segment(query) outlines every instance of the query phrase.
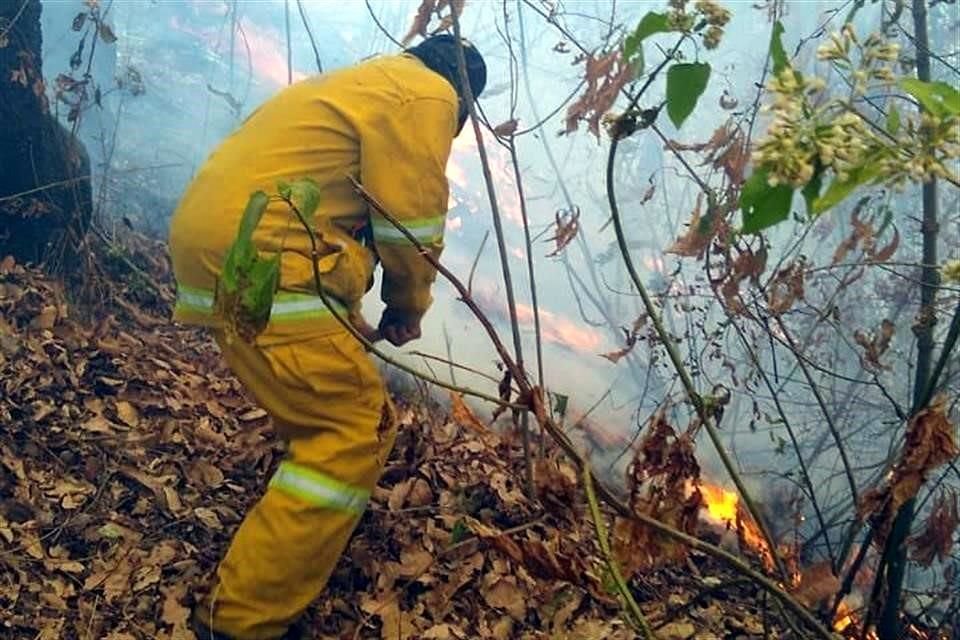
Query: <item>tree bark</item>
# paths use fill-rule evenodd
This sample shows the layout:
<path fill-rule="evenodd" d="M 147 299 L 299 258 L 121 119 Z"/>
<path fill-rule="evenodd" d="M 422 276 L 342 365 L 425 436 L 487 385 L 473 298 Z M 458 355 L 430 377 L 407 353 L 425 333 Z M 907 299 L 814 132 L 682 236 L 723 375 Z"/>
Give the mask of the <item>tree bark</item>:
<path fill-rule="evenodd" d="M 923 409 L 928 400 L 925 396 L 931 377 L 934 346 L 935 303 L 939 279 L 937 268 L 938 214 L 937 181 L 933 179 L 922 186 L 922 247 L 921 302 L 915 329 L 917 340 L 917 358 L 913 392 L 911 416 Z M 903 585 L 906 571 L 907 553 L 906 543 L 915 517 L 916 498 L 912 498 L 902 506 L 895 519 L 884 553 L 887 566 L 886 579 L 886 596 L 878 625 L 878 634 L 881 640 L 896 640 L 901 637 L 901 615 Z M 931 76 L 926 0 L 912 0 L 912 14 L 916 44 L 916 73 L 919 80 L 929 83 Z"/>
<path fill-rule="evenodd" d="M 89 160 L 83 146 L 51 116 L 42 70 L 41 0 L 0 0 L 0 166 L 3 170 L 0 174 L 0 257 L 9 254 L 21 261 L 39 262 L 46 259 L 54 266 L 63 266 L 72 258 L 90 216 L 92 200 L 89 178 L 90 171 Z"/>

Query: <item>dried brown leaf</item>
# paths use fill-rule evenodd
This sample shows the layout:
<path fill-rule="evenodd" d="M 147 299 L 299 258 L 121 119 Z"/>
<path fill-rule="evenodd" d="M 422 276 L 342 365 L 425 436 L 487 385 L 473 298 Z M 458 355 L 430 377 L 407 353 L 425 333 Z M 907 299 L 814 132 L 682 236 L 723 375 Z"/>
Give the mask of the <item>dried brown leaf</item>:
<path fill-rule="evenodd" d="M 712 241 L 721 231 L 724 227 L 725 223 L 722 216 L 716 211 L 708 211 L 706 216 L 702 216 L 701 212 L 702 202 L 702 193 L 698 198 L 685 234 L 681 236 L 667 249 L 666 253 L 687 257 L 702 257 Z"/>
<path fill-rule="evenodd" d="M 459 393 L 450 391 L 451 405 L 451 418 L 457 423 L 461 425 L 472 429 L 480 433 L 488 433 L 489 429 L 472 411 L 466 404 L 463 398 Z"/>
<path fill-rule="evenodd" d="M 892 338 L 895 332 L 895 326 L 891 320 L 884 319 L 879 330 L 874 335 L 870 336 L 859 330 L 855 331 L 853 336 L 856 343 L 864 349 L 864 353 L 861 358 L 864 367 L 874 371 L 889 370 L 889 365 L 881 364 L 880 359 L 889 347 Z"/>
<path fill-rule="evenodd" d="M 555 242 L 555 250 L 546 256 L 553 257 L 559 255 L 573 240 L 577 235 L 580 229 L 579 219 L 580 217 L 580 211 L 577 206 L 570 210 L 560 210 L 555 213 L 555 234 L 546 242 Z"/>
<path fill-rule="evenodd" d="M 419 35 L 422 37 L 427 37 L 427 30 L 432 16 L 436 8 L 436 0 L 423 0 L 418 8 L 410 28 L 407 33 L 401 40 L 402 46 L 408 46 L 415 36 Z"/>
<path fill-rule="evenodd" d="M 768 286 L 768 307 L 771 314 L 776 315 L 781 315 L 791 309 L 796 301 L 804 298 L 804 290 L 806 270 L 806 264 L 802 258 L 779 270 Z"/>
<path fill-rule="evenodd" d="M 509 137 L 513 135 L 518 128 L 519 122 L 517 119 L 512 119 L 502 123 L 494 128 L 493 131 L 498 137 Z"/>
<path fill-rule="evenodd" d="M 958 496 L 956 492 L 941 490 L 924 525 L 923 530 L 909 541 L 911 549 L 911 558 L 923 566 L 930 566 L 935 559 L 944 562 L 949 558 L 953 547 L 954 536 L 960 524 L 960 514 L 958 514 Z"/>
<path fill-rule="evenodd" d="M 894 519 L 903 504 L 915 497 L 931 472 L 938 467 L 956 458 L 960 452 L 954 439 L 953 428 L 947 417 L 947 395 L 941 394 L 911 419 L 907 427 L 904 444 L 897 462 L 884 485 L 867 491 L 861 499 L 859 509 L 861 516 L 870 518 L 876 533 L 876 541 L 881 546 L 885 543 Z"/>

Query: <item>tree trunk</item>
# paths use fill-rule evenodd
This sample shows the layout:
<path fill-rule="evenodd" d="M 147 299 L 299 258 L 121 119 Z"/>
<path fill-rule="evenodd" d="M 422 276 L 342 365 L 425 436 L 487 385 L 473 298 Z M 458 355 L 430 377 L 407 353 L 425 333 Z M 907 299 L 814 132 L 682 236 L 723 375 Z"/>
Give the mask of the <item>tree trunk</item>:
<path fill-rule="evenodd" d="M 4 168 L 0 176 L 0 257 L 9 254 L 21 261 L 46 262 L 52 267 L 61 267 L 70 262 L 76 251 L 89 220 L 92 207 L 89 160 L 83 146 L 51 116 L 42 70 L 41 4 L 39 0 L 0 0 L 0 167 Z"/>
<path fill-rule="evenodd" d="M 934 351 L 934 327 L 936 316 L 935 303 L 939 279 L 937 270 L 938 212 L 937 183 L 934 179 L 922 186 L 922 233 L 923 243 L 921 300 L 915 331 L 917 338 L 917 363 L 914 381 L 911 416 L 921 411 L 928 400 L 927 389 L 931 381 Z M 906 544 L 915 516 L 916 498 L 912 498 L 902 506 L 895 519 L 884 553 L 887 566 L 886 581 L 886 597 L 878 625 L 878 633 L 881 640 L 898 640 L 901 636 L 902 593 L 906 570 L 907 554 Z M 912 15 L 916 41 L 917 79 L 930 83 L 931 75 L 926 0 L 912 0 Z"/>

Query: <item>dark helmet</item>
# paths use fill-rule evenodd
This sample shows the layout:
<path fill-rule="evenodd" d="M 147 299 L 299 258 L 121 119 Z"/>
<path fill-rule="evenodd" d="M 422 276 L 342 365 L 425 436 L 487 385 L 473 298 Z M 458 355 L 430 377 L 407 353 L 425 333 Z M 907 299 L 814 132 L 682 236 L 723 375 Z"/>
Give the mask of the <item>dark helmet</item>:
<path fill-rule="evenodd" d="M 459 97 L 458 134 L 468 117 L 468 111 L 464 89 L 461 84 L 458 66 L 456 38 L 451 35 L 443 34 L 429 37 L 417 45 L 406 50 L 406 52 L 418 58 L 429 68 L 444 77 L 455 89 Z M 475 100 L 482 92 L 486 83 L 486 66 L 483 58 L 473 45 L 464 39 L 463 44 L 470 89 Z"/>

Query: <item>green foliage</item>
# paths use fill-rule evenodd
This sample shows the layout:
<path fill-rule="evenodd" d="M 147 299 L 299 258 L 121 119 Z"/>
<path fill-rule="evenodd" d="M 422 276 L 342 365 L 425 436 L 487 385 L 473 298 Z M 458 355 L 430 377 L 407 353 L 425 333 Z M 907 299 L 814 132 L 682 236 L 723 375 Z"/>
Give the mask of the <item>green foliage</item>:
<path fill-rule="evenodd" d="M 894 136 L 899 132 L 901 124 L 900 114 L 895 105 L 891 104 L 886 119 L 886 129 L 888 133 Z"/>
<path fill-rule="evenodd" d="M 872 182 L 881 175 L 882 167 L 878 157 L 874 156 L 871 160 L 861 166 L 851 170 L 845 180 L 835 179 L 825 193 L 813 202 L 813 214 L 819 214 L 838 204 L 853 192 L 859 186 Z"/>
<path fill-rule="evenodd" d="M 805 201 L 807 213 L 811 215 L 815 214 L 814 206 L 816 200 L 819 196 L 822 188 L 824 168 L 817 162 L 813 177 L 801 191 Z"/>
<path fill-rule="evenodd" d="M 960 91 L 945 82 L 926 82 L 912 78 L 901 78 L 898 85 L 917 99 L 926 110 L 937 117 L 956 116 L 960 115 Z"/>
<path fill-rule="evenodd" d="M 679 63 L 671 66 L 667 72 L 667 81 L 666 94 L 668 115 L 678 129 L 695 109 L 698 100 L 705 90 L 709 80 L 711 71 L 710 65 L 706 63 Z"/>
<path fill-rule="evenodd" d="M 623 46 L 623 55 L 626 60 L 632 62 L 635 56 L 639 55 L 642 60 L 642 44 L 643 40 L 652 35 L 671 31 L 667 14 L 663 13 L 648 12 L 641 20 L 634 32 L 625 38 Z"/>
<path fill-rule="evenodd" d="M 793 189 L 785 185 L 770 186 L 768 182 L 768 172 L 764 169 L 757 169 L 745 183 L 741 192 L 740 204 L 743 216 L 742 233 L 755 233 L 785 220 L 789 217 L 793 194 Z"/>
<path fill-rule="evenodd" d="M 774 74 L 779 74 L 782 70 L 788 66 L 788 58 L 782 42 L 782 36 L 785 30 L 781 22 L 777 20 L 773 27 L 769 49 L 769 54 L 773 63 L 773 70 Z"/>
<path fill-rule="evenodd" d="M 237 237 L 228 250 L 216 292 L 216 308 L 224 319 L 228 336 L 238 335 L 249 341 L 265 328 L 269 319 L 274 294 L 279 284 L 280 254 L 267 258 L 260 255 L 253 242 L 253 235 L 269 203 L 269 196 L 260 190 L 251 195 L 240 222 Z"/>
<path fill-rule="evenodd" d="M 670 26 L 667 14 L 663 13 L 648 12 L 641 20 L 634 32 L 626 37 L 623 44 L 622 53 L 624 59 L 633 69 L 637 76 L 642 74 L 644 67 L 644 59 L 642 41 L 653 34 L 669 32 L 673 30 Z"/>
<path fill-rule="evenodd" d="M 297 209 L 307 222 L 311 221 L 319 205 L 321 196 L 320 185 L 313 178 L 300 178 L 290 183 L 278 182 L 278 191 L 281 197 L 292 202 Z"/>
<path fill-rule="evenodd" d="M 459 518 L 454 524 L 450 536 L 450 546 L 456 545 L 466 539 L 470 531 L 468 526 L 463 518 Z"/>

